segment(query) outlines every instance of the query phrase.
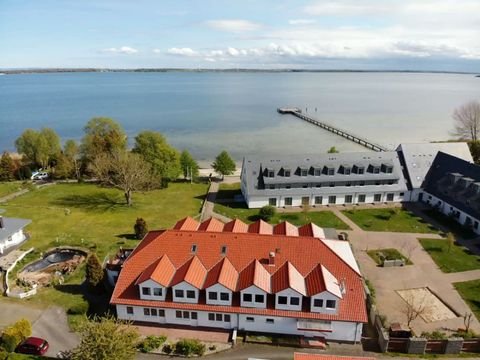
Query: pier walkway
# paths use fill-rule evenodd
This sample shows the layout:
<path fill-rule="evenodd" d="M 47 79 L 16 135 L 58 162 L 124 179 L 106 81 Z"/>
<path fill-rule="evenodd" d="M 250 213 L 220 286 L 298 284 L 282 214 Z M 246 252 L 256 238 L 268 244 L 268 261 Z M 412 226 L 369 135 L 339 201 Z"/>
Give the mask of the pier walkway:
<path fill-rule="evenodd" d="M 281 114 L 290 114 L 324 129 L 349 140 L 360 145 L 377 152 L 388 151 L 385 147 L 374 143 L 366 139 L 352 134 L 344 130 L 335 127 L 323 122 L 317 120 L 302 113 L 301 109 L 293 107 L 295 108 L 278 108 L 277 111 Z"/>

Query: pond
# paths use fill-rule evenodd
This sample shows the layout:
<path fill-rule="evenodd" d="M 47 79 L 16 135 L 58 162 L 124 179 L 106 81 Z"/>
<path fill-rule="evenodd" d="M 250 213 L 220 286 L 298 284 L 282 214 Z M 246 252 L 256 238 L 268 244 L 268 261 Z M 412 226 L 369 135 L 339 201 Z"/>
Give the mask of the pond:
<path fill-rule="evenodd" d="M 51 251 L 46 254 L 43 259 L 36 261 L 26 266 L 21 272 L 34 272 L 43 270 L 53 265 L 67 261 L 72 260 L 76 255 L 83 256 L 87 256 L 86 252 L 81 250 L 73 249 L 58 248 Z"/>

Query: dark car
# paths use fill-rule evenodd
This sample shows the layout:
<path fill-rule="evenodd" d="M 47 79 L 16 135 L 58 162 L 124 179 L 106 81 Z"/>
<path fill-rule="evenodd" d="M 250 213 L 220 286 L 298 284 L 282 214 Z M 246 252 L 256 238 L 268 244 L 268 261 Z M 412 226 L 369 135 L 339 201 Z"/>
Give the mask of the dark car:
<path fill-rule="evenodd" d="M 26 339 L 22 342 L 22 343 L 18 345 L 15 351 L 15 352 L 19 353 L 37 355 L 44 355 L 47 351 L 49 347 L 49 345 L 47 341 L 43 339 L 35 337 L 30 337 Z"/>

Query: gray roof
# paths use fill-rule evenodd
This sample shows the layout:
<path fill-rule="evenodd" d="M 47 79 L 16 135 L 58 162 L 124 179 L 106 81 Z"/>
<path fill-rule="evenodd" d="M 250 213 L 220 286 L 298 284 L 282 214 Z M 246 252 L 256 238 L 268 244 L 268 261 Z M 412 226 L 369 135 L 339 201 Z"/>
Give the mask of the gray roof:
<path fill-rule="evenodd" d="M 0 240 L 3 240 L 14 234 L 25 227 L 26 226 L 31 223 L 31 220 L 26 219 L 14 218 L 3 217 L 3 228 L 0 228 Z"/>
<path fill-rule="evenodd" d="M 262 188 L 264 184 L 297 184 L 327 182 L 341 182 L 379 180 L 398 180 L 401 188 L 405 187 L 402 171 L 397 151 L 387 152 L 357 152 L 330 154 L 320 154 L 300 156 L 286 156 L 275 159 L 250 157 L 243 160 L 242 178 L 246 181 L 248 194 L 260 194 L 266 192 Z M 364 174 L 358 174 L 353 171 L 354 167 L 364 167 Z M 369 171 L 375 166 L 381 167 L 381 171 L 377 174 Z M 334 168 L 334 175 L 326 175 L 327 168 Z M 307 169 L 309 173 L 305 176 L 301 176 L 300 169 Z M 352 171 L 348 174 L 343 173 L 345 167 L 350 167 Z M 267 171 L 274 171 L 274 177 L 265 176 Z M 283 176 L 285 170 L 291 170 L 290 177 Z M 391 167 L 393 172 L 389 173 L 384 171 L 386 167 Z M 315 175 L 315 169 L 321 169 L 321 175 Z M 338 192 L 339 188 L 330 190 Z"/>
<path fill-rule="evenodd" d="M 467 143 L 463 142 L 450 142 L 448 143 L 423 143 L 401 144 L 398 146 L 397 150 L 403 154 L 403 159 L 408 173 L 409 183 L 413 189 L 421 187 L 426 175 L 439 151 L 449 154 L 469 162 L 474 163 Z"/>

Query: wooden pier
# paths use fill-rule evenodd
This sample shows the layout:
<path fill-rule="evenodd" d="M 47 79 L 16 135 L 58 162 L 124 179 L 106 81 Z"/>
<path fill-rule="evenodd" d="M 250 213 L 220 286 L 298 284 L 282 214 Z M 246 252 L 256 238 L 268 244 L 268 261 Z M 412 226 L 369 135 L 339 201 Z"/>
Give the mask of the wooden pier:
<path fill-rule="evenodd" d="M 321 122 L 306 115 L 302 113 L 302 111 L 298 108 L 295 107 L 291 108 L 278 108 L 277 111 L 281 114 L 290 114 L 295 116 L 310 123 L 320 127 L 323 129 L 345 138 L 351 141 L 374 151 L 380 152 L 388 150 L 385 147 L 381 146 L 361 137 L 351 134 L 344 130 L 335 127 L 323 122 Z"/>

